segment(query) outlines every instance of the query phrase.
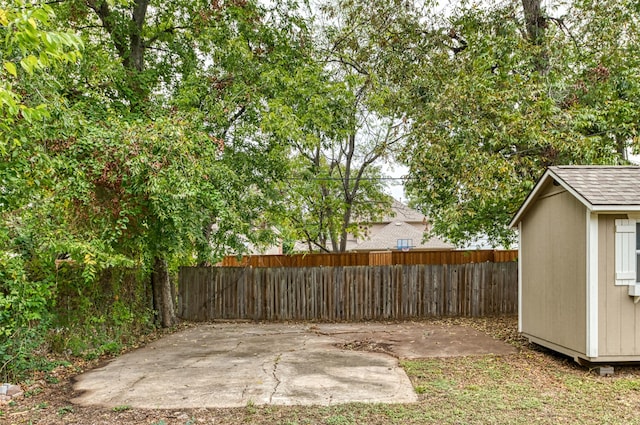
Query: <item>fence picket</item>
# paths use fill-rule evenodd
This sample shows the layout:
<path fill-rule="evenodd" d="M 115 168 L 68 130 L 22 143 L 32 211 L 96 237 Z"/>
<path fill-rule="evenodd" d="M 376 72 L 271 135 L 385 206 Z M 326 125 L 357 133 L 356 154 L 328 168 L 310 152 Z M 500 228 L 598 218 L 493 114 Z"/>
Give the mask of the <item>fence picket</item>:
<path fill-rule="evenodd" d="M 489 263 L 353 266 L 298 268 L 283 267 L 273 268 L 202 267 L 182 268 L 179 275 L 179 310 L 183 319 L 199 321 L 218 319 L 288 320 L 344 320 L 355 321 L 371 319 L 405 319 L 413 317 L 457 316 L 475 316 L 517 313 L 517 262 L 512 262 Z"/>

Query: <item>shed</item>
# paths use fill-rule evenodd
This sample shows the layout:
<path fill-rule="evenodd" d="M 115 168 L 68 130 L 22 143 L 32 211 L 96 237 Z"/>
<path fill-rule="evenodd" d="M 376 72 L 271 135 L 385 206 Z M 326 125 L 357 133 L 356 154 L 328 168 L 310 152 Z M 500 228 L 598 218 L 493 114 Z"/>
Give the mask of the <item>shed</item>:
<path fill-rule="evenodd" d="M 510 223 L 511 228 L 517 227 L 519 235 L 519 331 L 531 341 L 572 357 L 579 362 L 617 362 L 640 361 L 640 244 L 640 166 L 557 166 L 549 168 L 539 180 Z"/>

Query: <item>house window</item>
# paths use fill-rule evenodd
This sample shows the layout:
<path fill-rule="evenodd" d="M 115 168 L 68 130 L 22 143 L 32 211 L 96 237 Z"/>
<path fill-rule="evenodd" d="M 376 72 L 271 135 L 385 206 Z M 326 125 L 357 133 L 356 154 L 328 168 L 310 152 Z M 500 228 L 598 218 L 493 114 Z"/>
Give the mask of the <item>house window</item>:
<path fill-rule="evenodd" d="M 400 250 L 409 250 L 413 245 L 412 239 L 397 239 L 397 249 Z"/>

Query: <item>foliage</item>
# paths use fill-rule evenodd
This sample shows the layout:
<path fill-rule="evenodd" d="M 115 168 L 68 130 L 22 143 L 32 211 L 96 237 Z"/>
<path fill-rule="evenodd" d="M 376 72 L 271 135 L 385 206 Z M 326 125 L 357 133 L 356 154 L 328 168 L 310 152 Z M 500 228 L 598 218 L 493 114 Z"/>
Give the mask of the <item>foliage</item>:
<path fill-rule="evenodd" d="M 374 162 L 377 157 L 359 134 L 362 130 L 353 121 L 356 106 L 359 101 L 345 82 L 333 80 L 320 63 L 311 62 L 300 72 L 289 78 L 287 88 L 269 104 L 269 111 L 263 122 L 263 128 L 293 148 L 289 167 L 290 173 L 281 190 L 286 199 L 287 207 L 280 224 L 284 234 L 290 241 L 306 241 L 309 250 L 336 251 L 344 250 L 341 244 L 346 241 L 346 233 L 358 234 L 360 222 L 371 221 L 386 210 L 389 202 L 383 192 L 380 169 Z"/>
<path fill-rule="evenodd" d="M 10 377 L 16 373 L 33 368 L 42 367 L 47 361 L 41 357 L 38 352 L 44 340 L 44 335 L 51 319 L 50 309 L 51 305 L 52 282 L 46 280 L 34 281 L 27 278 L 25 270 L 25 261 L 18 255 L 3 250 L 0 260 L 0 280 L 1 284 L 0 301 L 0 376 Z"/>
<path fill-rule="evenodd" d="M 55 291 L 53 275 L 46 273 L 47 257 L 33 257 L 37 242 L 32 238 L 33 230 L 23 224 L 31 218 L 31 206 L 47 195 L 39 187 L 49 180 L 48 160 L 37 140 L 42 134 L 38 124 L 49 117 L 52 109 L 51 105 L 60 102 L 54 90 L 55 79 L 51 78 L 50 71 L 79 58 L 80 39 L 70 33 L 53 29 L 55 16 L 50 6 L 15 1 L 3 2 L 0 6 L 0 96 L 0 355 L 0 374 L 6 377 L 30 368 L 44 367 L 47 362 L 40 350 L 52 318 L 51 312 Z"/>
<path fill-rule="evenodd" d="M 486 233 L 492 242 L 510 245 L 513 235 L 505 226 L 546 166 L 559 164 L 607 164 L 622 161 L 627 144 L 634 143 L 637 132 L 637 83 L 629 76 L 638 74 L 637 59 L 627 53 L 635 49 L 636 30 L 635 17 L 608 14 L 597 2 L 577 2 L 563 18 L 554 19 L 548 10 L 541 19 L 539 39 L 533 40 L 526 35 L 523 12 L 515 1 L 481 8 L 464 2 L 443 24 L 435 26 L 432 37 L 439 42 L 425 52 L 430 61 L 411 83 L 414 94 L 409 114 L 415 126 L 402 159 L 410 168 L 411 179 L 408 189 L 416 205 L 435 220 L 434 231 L 458 243 Z M 629 31 L 628 36 L 620 36 L 616 31 Z M 604 37 L 606 31 L 613 31 L 612 35 Z"/>
<path fill-rule="evenodd" d="M 54 319 L 46 338 L 48 344 L 53 352 L 71 356 L 80 356 L 91 359 L 104 354 L 117 354 L 125 347 L 133 345 L 137 342 L 137 338 L 153 329 L 153 313 L 151 309 L 151 301 L 144 271 L 131 269 L 107 269 L 100 273 L 95 282 L 87 283 L 82 276 L 82 269 L 69 262 L 60 262 L 57 274 L 57 285 L 56 304 L 52 311 Z"/>
<path fill-rule="evenodd" d="M 114 267 L 138 267 L 148 281 L 157 258 L 173 266 L 197 261 L 210 263 L 232 249 L 241 252 L 248 241 L 265 242 L 271 239 L 269 232 L 255 231 L 279 196 L 272 182 L 283 173 L 283 148 L 260 132 L 260 120 L 266 101 L 281 84 L 280 79 L 295 64 L 297 20 L 282 8 L 267 9 L 251 2 L 232 2 L 217 6 L 206 2 L 174 2 L 169 5 L 146 2 L 82 2 L 71 0 L 50 4 L 13 2 L 1 8 L 2 58 L 3 107 L 0 189 L 2 260 L 2 338 L 3 374 L 20 374 L 37 352 L 42 359 L 46 344 L 66 354 L 92 356 L 118 351 L 131 335 L 149 328 L 151 307 L 164 314 L 160 304 L 172 302 L 171 296 L 141 306 L 120 301 L 120 288 L 109 298 L 103 299 L 102 276 Z M 73 273 L 61 273 L 60 264 L 73 264 Z M 137 287 L 137 296 L 156 292 Z M 76 31 L 74 37 L 55 27 Z M 171 289 L 168 277 L 159 283 Z M 60 301 L 72 310 L 58 309 Z"/>
<path fill-rule="evenodd" d="M 153 256 L 192 258 L 194 253 L 201 262 L 211 262 L 230 249 L 242 251 L 246 241 L 261 241 L 269 236 L 254 230 L 276 195 L 271 182 L 282 170 L 282 148 L 259 134 L 259 120 L 264 100 L 279 84 L 279 76 L 295 62 L 296 52 L 284 32 L 295 25 L 294 19 L 283 19 L 282 28 L 276 25 L 279 11 L 267 11 L 251 2 L 212 5 L 195 2 L 175 2 L 167 8 L 140 1 L 135 4 L 154 10 L 153 17 L 127 4 L 65 3 L 61 11 L 77 27 L 98 22 L 98 29 L 85 33 L 85 43 L 93 58 L 83 62 L 75 78 L 87 81 L 82 93 L 71 92 L 76 111 L 91 111 L 82 117 L 90 131 L 81 131 L 73 140 L 67 139 L 59 151 L 60 163 L 67 165 L 67 172 L 59 185 L 76 189 L 68 191 L 69 219 L 81 232 L 93 232 L 89 238 L 149 265 Z M 128 18 L 137 19 L 138 28 L 129 27 Z M 77 179 L 76 170 L 82 170 L 82 178 Z M 103 48 L 105 44 L 114 46 L 113 50 Z M 144 40 L 141 46 L 136 39 L 141 36 Z M 97 63 L 107 59 L 107 66 Z"/>
<path fill-rule="evenodd" d="M 57 130 L 64 134 L 54 141 L 52 155 L 57 171 L 55 208 L 64 204 L 60 238 L 73 259 L 84 258 L 85 270 L 105 268 L 114 265 L 140 265 L 150 272 L 158 323 L 168 327 L 176 321 L 171 284 L 165 272 L 166 264 L 212 262 L 230 250 L 243 253 L 249 243 L 263 243 L 273 238 L 269 231 L 262 231 L 264 218 L 278 197 L 273 184 L 282 171 L 283 148 L 260 133 L 259 121 L 266 101 L 280 85 L 280 77 L 296 64 L 297 20 L 282 8 L 267 9 L 253 2 L 210 3 L 185 1 L 163 4 L 142 0 L 126 3 L 68 1 L 57 5 L 60 16 L 81 31 L 87 54 L 76 70 L 61 78 L 70 106 L 66 112 L 67 124 Z"/>
<path fill-rule="evenodd" d="M 50 47 L 58 56 L 34 55 L 41 61 L 14 73 L 11 63 L 19 63 L 18 50 L 6 49 L 4 80 L 21 78 L 11 86 L 16 108 L 4 110 L 13 150 L 3 163 L 2 199 L 7 253 L 21 280 L 20 289 L 35 287 L 40 297 L 28 297 L 34 311 L 42 314 L 33 348 L 46 341 L 56 350 L 75 355 L 95 356 L 107 351 L 118 351 L 126 333 L 135 333 L 148 326 L 148 310 L 134 309 L 115 298 L 102 299 L 101 277 L 114 268 L 137 267 L 152 280 L 153 307 L 162 326 L 173 323 L 172 297 L 168 274 L 154 273 L 168 264 L 173 267 L 194 262 L 211 263 L 230 251 L 245 253 L 248 245 L 274 243 L 269 221 L 278 218 L 285 206 L 279 182 L 289 172 L 289 147 L 280 130 L 267 129 L 265 116 L 273 114 L 276 104 L 283 103 L 293 75 L 301 76 L 308 61 L 303 53 L 309 40 L 305 21 L 297 16 L 294 2 L 266 6 L 252 1 L 215 3 L 184 1 L 165 3 L 153 1 L 114 2 L 66 0 L 48 5 L 15 3 L 25 16 L 32 10 L 46 10 L 46 24 L 60 31 L 50 31 L 19 52 Z M 73 264 L 73 274 L 62 273 L 61 264 Z M 78 317 L 57 308 L 63 301 Z M 25 33 L 35 30 L 25 17 Z M 22 34 L 18 23 L 10 34 Z M 18 12 L 6 19 L 18 22 Z M 95 303 L 113 310 L 94 309 Z M 66 65 L 56 68 L 53 59 Z M 78 34 L 70 37 L 62 28 Z M 44 113 L 30 115 L 31 108 Z M 25 95 L 40 92 L 42 97 Z M 45 16 L 35 12 L 36 20 Z"/>
<path fill-rule="evenodd" d="M 30 122 L 39 118 L 45 114 L 47 100 L 26 92 L 24 83 L 33 77 L 46 79 L 45 69 L 67 62 L 74 62 L 79 58 L 80 40 L 74 35 L 67 32 L 49 30 L 55 15 L 51 7 L 45 4 L 32 5 L 20 0 L 10 0 L 0 6 L 0 36 L 2 40 L 2 48 L 0 52 L 0 60 L 2 64 L 0 71 L 0 112 L 3 118 L 1 129 L 5 132 L 9 132 L 16 116 Z M 3 150 L 7 149 L 5 137 L 1 146 Z"/>
<path fill-rule="evenodd" d="M 323 3 L 314 17 L 315 30 L 314 47 L 308 49 L 308 63 L 301 74 L 294 75 L 288 88 L 270 106 L 273 110 L 266 120 L 271 130 L 293 147 L 292 173 L 286 194 L 289 205 L 285 220 L 291 239 L 305 241 L 309 250 L 345 251 L 348 235 L 363 236 L 367 225 L 389 211 L 390 199 L 384 194 L 385 182 L 382 178 L 381 163 L 390 160 L 406 136 L 407 124 L 397 106 L 397 94 L 389 83 L 389 60 L 397 64 L 386 35 L 407 30 L 404 13 L 410 13 L 410 6 L 396 8 L 381 1 L 371 5 L 360 2 L 337 1 Z"/>

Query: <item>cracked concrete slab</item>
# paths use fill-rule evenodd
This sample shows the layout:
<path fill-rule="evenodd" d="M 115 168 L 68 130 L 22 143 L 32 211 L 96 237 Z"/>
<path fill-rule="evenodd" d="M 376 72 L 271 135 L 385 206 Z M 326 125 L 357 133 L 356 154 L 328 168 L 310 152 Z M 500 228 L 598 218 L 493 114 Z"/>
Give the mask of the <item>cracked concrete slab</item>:
<path fill-rule="evenodd" d="M 138 408 L 199 408 L 240 407 L 248 404 L 309 405 L 326 405 L 351 402 L 409 403 L 417 400 L 410 381 L 398 363 L 398 358 L 416 358 L 437 356 L 487 354 L 509 354 L 514 349 L 470 328 L 459 326 L 440 327 L 419 323 L 314 324 L 287 324 L 221 323 L 205 324 L 170 335 L 111 361 L 105 365 L 77 377 L 74 388 L 78 395 L 72 402 L 83 405 L 99 405 L 108 407 L 127 406 Z M 375 352 L 344 349 L 362 341 L 375 343 L 384 348 L 383 352 Z"/>

